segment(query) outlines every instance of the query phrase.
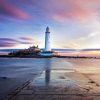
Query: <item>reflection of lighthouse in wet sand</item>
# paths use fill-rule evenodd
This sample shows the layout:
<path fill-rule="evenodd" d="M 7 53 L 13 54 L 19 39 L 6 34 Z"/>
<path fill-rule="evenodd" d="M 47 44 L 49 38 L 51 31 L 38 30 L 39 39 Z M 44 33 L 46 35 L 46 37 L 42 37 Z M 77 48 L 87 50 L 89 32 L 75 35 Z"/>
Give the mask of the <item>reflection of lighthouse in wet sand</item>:
<path fill-rule="evenodd" d="M 46 28 L 45 37 L 45 51 L 51 51 L 50 42 L 50 34 L 49 27 Z"/>

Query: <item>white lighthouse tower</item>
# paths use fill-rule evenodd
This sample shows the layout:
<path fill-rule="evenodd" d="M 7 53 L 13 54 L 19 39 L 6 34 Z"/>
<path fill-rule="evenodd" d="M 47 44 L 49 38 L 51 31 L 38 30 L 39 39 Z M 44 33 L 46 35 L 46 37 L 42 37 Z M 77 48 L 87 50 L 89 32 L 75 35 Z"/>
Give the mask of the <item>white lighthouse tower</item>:
<path fill-rule="evenodd" d="M 54 56 L 53 52 L 54 53 L 51 49 L 50 42 L 50 32 L 49 27 L 46 28 L 45 37 L 45 47 L 43 51 L 41 51 L 39 55 L 43 57 L 53 57 Z"/>
<path fill-rule="evenodd" d="M 51 51 L 50 40 L 50 32 L 49 27 L 46 28 L 45 37 L 45 51 Z"/>

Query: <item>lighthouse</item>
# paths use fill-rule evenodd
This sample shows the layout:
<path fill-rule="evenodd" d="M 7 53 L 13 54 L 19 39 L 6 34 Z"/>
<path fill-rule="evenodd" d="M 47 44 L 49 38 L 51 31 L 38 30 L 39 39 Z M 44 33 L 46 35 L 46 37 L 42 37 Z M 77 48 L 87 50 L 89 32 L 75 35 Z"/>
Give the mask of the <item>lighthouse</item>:
<path fill-rule="evenodd" d="M 45 51 L 48 51 L 46 52 L 51 51 L 50 40 L 50 32 L 49 27 L 46 28 L 45 37 Z"/>
<path fill-rule="evenodd" d="M 53 57 L 54 55 L 54 53 L 51 48 L 50 41 L 50 32 L 49 27 L 46 27 L 45 36 L 45 46 L 43 50 L 39 53 L 40 56 L 45 57 Z"/>

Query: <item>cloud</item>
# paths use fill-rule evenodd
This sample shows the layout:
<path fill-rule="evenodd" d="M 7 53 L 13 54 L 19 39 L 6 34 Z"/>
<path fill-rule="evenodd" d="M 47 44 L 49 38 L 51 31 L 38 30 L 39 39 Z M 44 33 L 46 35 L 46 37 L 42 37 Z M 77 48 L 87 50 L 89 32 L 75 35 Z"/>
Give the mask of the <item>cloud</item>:
<path fill-rule="evenodd" d="M 18 41 L 10 38 L 0 38 L 0 47 L 9 47 L 16 46 L 16 43 Z"/>
<path fill-rule="evenodd" d="M 29 41 L 33 41 L 33 38 L 27 37 L 20 37 L 20 39 Z"/>
<path fill-rule="evenodd" d="M 6 16 L 15 18 L 20 19 L 21 19 L 25 20 L 30 18 L 29 14 L 28 14 L 16 6 L 14 5 L 16 4 L 9 2 L 11 1 L 5 0 L 0 0 L 0 16 Z"/>
<path fill-rule="evenodd" d="M 62 17 L 62 20 L 66 18 L 67 19 L 71 19 L 76 20 L 82 22 L 88 21 L 90 18 L 95 16 L 97 12 L 93 11 L 95 8 L 94 9 L 89 6 L 84 6 L 89 4 L 92 5 L 92 3 L 90 2 L 85 2 L 87 1 L 84 2 L 83 0 L 63 0 L 62 3 L 64 1 L 65 3 L 65 7 L 66 7 L 63 11 L 60 11 L 57 15 L 58 17 Z M 69 4 L 70 8 L 67 8 L 67 4 L 68 6 Z M 64 4 L 62 4 L 62 8 L 64 5 Z"/>
<path fill-rule="evenodd" d="M 95 49 L 91 48 L 93 49 L 83 49 L 79 51 L 99 51 L 100 53 L 100 49 Z"/>
<path fill-rule="evenodd" d="M 17 42 L 17 40 L 10 38 L 0 38 L 0 42 L 4 41 L 7 42 Z"/>
<path fill-rule="evenodd" d="M 40 43 L 40 42 L 30 37 L 20 37 L 19 39 L 21 40 L 19 41 L 23 41 L 20 43 L 25 44 L 35 44 L 36 45 Z"/>
<path fill-rule="evenodd" d="M 36 5 L 38 10 L 39 10 L 41 14 L 48 18 L 53 19 L 53 20 L 63 22 L 70 19 L 71 20 L 76 20 L 82 22 L 88 21 L 91 18 L 98 15 L 99 13 L 97 9 L 100 8 L 99 5 L 100 7 L 100 1 L 98 0 L 90 0 L 92 1 L 88 0 L 52 0 L 46 1 L 48 0 L 42 0 L 42 2 L 40 2 L 37 0 L 37 3 L 36 0 L 34 1 L 36 2 L 32 4 L 35 6 Z"/>
<path fill-rule="evenodd" d="M 91 18 L 97 16 L 99 16 L 100 14 L 99 15 L 100 9 L 100 0 L 70 0 L 42 0 L 42 2 L 41 2 L 38 0 L 17 0 L 17 4 L 19 5 L 15 5 L 16 1 L 11 2 L 10 0 L 9 1 L 7 0 L 0 0 L 0 15 L 2 15 L 14 17 L 20 19 L 29 19 L 30 17 L 29 13 L 31 13 L 31 17 L 33 13 L 34 17 L 35 15 L 37 20 L 38 18 L 42 19 L 40 17 L 47 19 L 55 20 L 56 21 L 60 22 L 64 22 L 68 20 L 76 20 L 82 22 L 88 21 Z M 26 11 L 21 10 L 23 9 L 26 10 Z M 27 10 L 28 13 L 26 13 Z M 26 7 L 25 9 L 23 8 Z"/>
<path fill-rule="evenodd" d="M 27 42 L 22 41 L 18 42 L 21 44 L 33 44 L 33 42 L 29 42 L 25 41 Z"/>
<path fill-rule="evenodd" d="M 0 47 L 13 47 L 19 45 L 19 44 L 24 44 L 27 45 L 30 44 L 31 45 L 34 43 L 32 41 L 29 40 L 30 38 L 29 37 L 26 37 L 25 38 L 23 37 L 23 39 L 22 40 L 19 40 L 19 39 L 12 39 L 12 38 L 0 38 Z M 23 40 L 24 39 L 24 40 Z"/>
<path fill-rule="evenodd" d="M 17 45 L 14 43 L 4 42 L 0 42 L 0 47 L 13 47 Z"/>

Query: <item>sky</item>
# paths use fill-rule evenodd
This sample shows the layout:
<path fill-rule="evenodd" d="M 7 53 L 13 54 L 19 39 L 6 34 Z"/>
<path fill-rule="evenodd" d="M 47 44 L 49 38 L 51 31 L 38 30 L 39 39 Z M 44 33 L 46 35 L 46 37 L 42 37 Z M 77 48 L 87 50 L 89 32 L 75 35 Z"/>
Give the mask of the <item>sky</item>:
<path fill-rule="evenodd" d="M 100 0 L 0 0 L 0 49 L 8 49 L 23 48 L 27 48 L 30 46 L 35 45 L 39 45 L 40 48 L 44 48 L 44 44 L 45 32 L 46 27 L 49 26 L 51 34 L 51 47 L 54 48 L 59 48 L 78 49 L 100 49 Z"/>

